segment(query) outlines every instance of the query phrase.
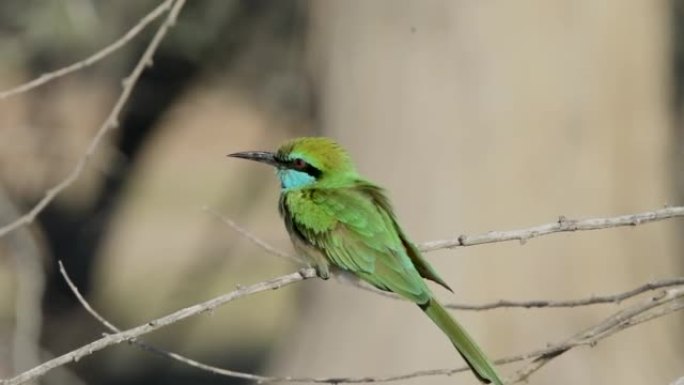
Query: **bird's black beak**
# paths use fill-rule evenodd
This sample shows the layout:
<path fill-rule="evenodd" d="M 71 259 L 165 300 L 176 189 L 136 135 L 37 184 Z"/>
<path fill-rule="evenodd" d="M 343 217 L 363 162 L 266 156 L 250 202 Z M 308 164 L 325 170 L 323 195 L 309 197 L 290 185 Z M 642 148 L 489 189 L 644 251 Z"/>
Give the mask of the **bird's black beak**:
<path fill-rule="evenodd" d="M 244 152 L 233 153 L 226 156 L 245 159 L 259 162 L 267 164 L 275 167 L 279 166 L 274 154 L 269 152 L 255 151 L 248 151 Z"/>

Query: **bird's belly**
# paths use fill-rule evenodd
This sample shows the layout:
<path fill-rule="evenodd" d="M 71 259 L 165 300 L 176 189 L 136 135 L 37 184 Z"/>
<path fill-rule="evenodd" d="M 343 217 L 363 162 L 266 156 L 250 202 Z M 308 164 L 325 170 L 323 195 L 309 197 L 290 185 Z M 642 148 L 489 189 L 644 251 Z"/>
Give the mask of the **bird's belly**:
<path fill-rule="evenodd" d="M 346 284 L 349 284 L 353 286 L 357 286 L 362 285 L 362 281 L 363 282 L 359 276 L 349 271 L 345 270 L 333 265 L 331 268 L 331 272 L 339 282 Z"/>
<path fill-rule="evenodd" d="M 330 273 L 330 264 L 327 258 L 324 256 L 322 252 L 310 245 L 305 243 L 296 236 L 291 236 L 291 240 L 296 251 L 302 258 L 307 263 L 316 268 L 320 277 L 327 279 Z"/>

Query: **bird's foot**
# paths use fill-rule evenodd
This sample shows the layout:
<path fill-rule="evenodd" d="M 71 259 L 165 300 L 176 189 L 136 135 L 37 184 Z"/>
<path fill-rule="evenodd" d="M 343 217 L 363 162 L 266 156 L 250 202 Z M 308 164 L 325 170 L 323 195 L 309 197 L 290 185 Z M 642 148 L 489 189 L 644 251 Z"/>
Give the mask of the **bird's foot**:
<path fill-rule="evenodd" d="M 320 278 L 324 280 L 328 280 L 330 277 L 330 272 L 328 268 L 326 267 L 317 266 L 315 269 L 318 276 Z"/>
<path fill-rule="evenodd" d="M 299 275 L 304 278 L 308 278 L 312 277 L 311 274 L 311 269 L 314 269 L 316 276 L 324 280 L 328 280 L 330 277 L 330 273 L 328 269 L 322 269 L 316 266 L 312 266 L 308 265 L 310 266 L 303 267 L 298 270 Z"/>

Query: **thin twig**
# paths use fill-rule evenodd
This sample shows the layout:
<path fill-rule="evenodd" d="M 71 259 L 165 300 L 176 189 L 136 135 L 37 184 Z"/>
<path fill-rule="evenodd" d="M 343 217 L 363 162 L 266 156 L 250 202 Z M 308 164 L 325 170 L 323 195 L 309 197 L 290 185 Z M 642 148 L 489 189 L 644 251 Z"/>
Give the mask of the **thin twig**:
<path fill-rule="evenodd" d="M 617 312 L 596 325 L 554 346 L 555 349 L 551 350 L 544 354 L 540 355 L 524 368 L 518 371 L 515 377 L 508 383 L 515 383 L 528 380 L 529 376 L 554 359 L 565 353 L 574 347 L 584 345 L 593 346 L 600 340 L 608 337 L 618 332 L 628 328 L 674 312 L 684 308 L 684 288 L 675 288 L 666 291 L 659 295 L 647 299 Z"/>
<path fill-rule="evenodd" d="M 264 241 L 231 219 L 212 209 L 206 206 L 202 209 L 222 222 L 263 250 L 272 255 L 302 264 L 303 261 L 293 255 L 287 253 L 275 247 Z"/>
<path fill-rule="evenodd" d="M 426 252 L 435 250 L 478 245 L 497 242 L 518 241 L 523 244 L 533 238 L 556 233 L 594 230 L 619 227 L 632 226 L 678 217 L 684 217 L 684 205 L 674 207 L 667 207 L 662 209 L 627 215 L 601 218 L 577 219 L 571 219 L 561 216 L 556 222 L 523 229 L 508 231 L 493 231 L 477 235 L 461 235 L 454 239 L 425 242 L 417 246 L 422 250 Z"/>
<path fill-rule="evenodd" d="M 71 290 L 75 296 L 88 313 L 89 313 L 97 320 L 101 323 L 107 328 L 115 332 L 122 332 L 119 329 L 109 322 L 96 311 L 86 300 L 81 294 L 79 289 L 73 282 L 67 272 L 61 260 L 58 260 L 58 264 L 60 273 Z"/>
<path fill-rule="evenodd" d="M 609 303 L 618 304 L 625 300 L 649 291 L 671 287 L 684 285 L 684 276 L 651 281 L 640 286 L 626 291 L 610 295 L 593 296 L 586 298 L 567 300 L 534 300 L 522 301 L 500 300 L 494 302 L 482 304 L 446 304 L 445 307 L 458 310 L 474 310 L 479 311 L 500 308 L 563 308 L 584 306 Z"/>
<path fill-rule="evenodd" d="M 51 81 L 93 65 L 107 57 L 122 48 L 147 27 L 151 23 L 157 19 L 170 8 L 173 0 L 166 0 L 141 19 L 129 30 L 122 36 L 114 42 L 85 59 L 72 64 L 55 71 L 43 74 L 37 78 L 7 90 L 0 92 L 0 100 L 34 89 Z"/>
<path fill-rule="evenodd" d="M 0 228 L 0 238 L 14 230 L 32 223 L 36 217 L 54 198 L 78 179 L 87 164 L 99 146 L 104 136 L 111 130 L 118 127 L 118 118 L 121 111 L 128 100 L 138 80 L 146 67 L 151 65 L 154 54 L 169 29 L 175 22 L 180 11 L 185 3 L 185 0 L 176 0 L 167 17 L 157 31 L 131 73 L 123 82 L 123 89 L 114 106 L 89 143 L 85 152 L 65 179 L 46 191 L 42 199 L 28 212 L 16 220 Z"/>

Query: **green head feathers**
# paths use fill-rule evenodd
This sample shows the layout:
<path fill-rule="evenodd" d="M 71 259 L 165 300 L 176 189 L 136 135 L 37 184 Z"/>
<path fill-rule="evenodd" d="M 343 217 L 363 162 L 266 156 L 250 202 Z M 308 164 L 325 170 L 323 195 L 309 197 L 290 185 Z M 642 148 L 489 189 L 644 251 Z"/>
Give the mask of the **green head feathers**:
<path fill-rule="evenodd" d="M 327 185 L 338 185 L 346 181 L 355 179 L 357 175 L 353 164 L 347 152 L 333 140 L 323 137 L 303 137 L 288 141 L 281 145 L 275 153 L 253 151 L 230 154 L 229 156 L 262 162 L 276 167 L 283 189 L 294 189 L 306 187 L 315 184 L 320 187 Z"/>

